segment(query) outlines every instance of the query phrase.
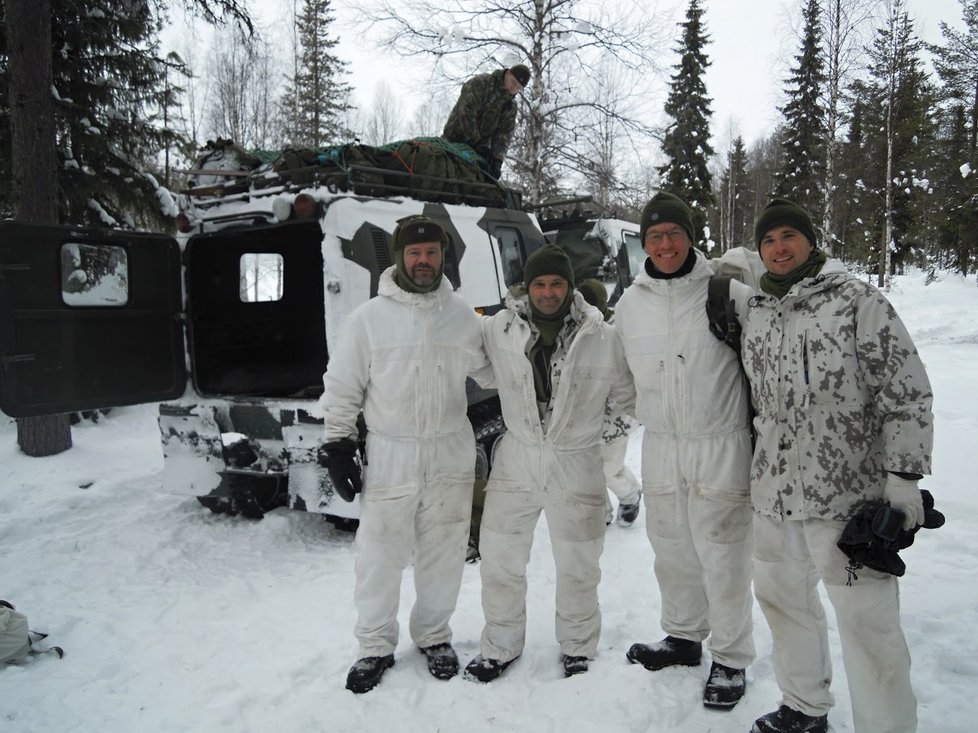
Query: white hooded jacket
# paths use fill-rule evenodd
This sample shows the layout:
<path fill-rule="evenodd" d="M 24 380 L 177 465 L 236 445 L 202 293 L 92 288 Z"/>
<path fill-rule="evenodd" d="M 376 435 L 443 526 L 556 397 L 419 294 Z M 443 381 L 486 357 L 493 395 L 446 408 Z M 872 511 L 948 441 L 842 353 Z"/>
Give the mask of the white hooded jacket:
<path fill-rule="evenodd" d="M 690 274 L 673 279 L 655 279 L 642 270 L 616 305 L 615 327 L 622 342 L 637 393 L 636 417 L 645 427 L 647 456 L 643 456 L 643 467 L 656 466 L 651 475 L 642 475 L 645 490 L 664 494 L 684 482 L 704 490 L 729 491 L 745 497 L 749 491 L 750 441 L 747 388 L 735 352 L 710 332 L 706 310 L 707 290 L 712 271 L 705 257 L 696 251 L 696 262 Z M 745 303 L 751 290 L 741 283 L 731 281 L 731 295 L 736 303 Z"/>
<path fill-rule="evenodd" d="M 325 390 L 322 400 L 326 441 L 357 437 L 357 417 L 361 407 L 368 427 L 367 466 L 364 492 L 407 488 L 429 477 L 432 472 L 447 473 L 462 481 L 474 472 L 474 440 L 467 412 L 465 378 L 486 366 L 477 315 L 453 290 L 449 281 L 443 277 L 439 289 L 430 293 L 409 293 L 398 286 L 393 279 L 394 266 L 382 272 L 377 296 L 354 310 L 346 320 L 324 377 Z M 450 461 L 450 465 L 423 465 L 419 444 L 440 443 L 448 449 L 438 452 L 440 462 Z"/>
<path fill-rule="evenodd" d="M 507 430 L 497 448 L 488 490 L 520 490 L 530 486 L 545 490 L 563 491 L 583 503 L 604 506 L 605 484 L 600 449 L 606 400 L 610 397 L 623 409 L 630 410 L 634 402 L 634 392 L 618 340 L 598 309 L 590 305 L 575 291 L 570 313 L 558 338 L 551 371 L 552 395 L 546 419 L 540 421 L 529 350 L 538 333 L 528 317 L 529 302 L 521 287 L 517 285 L 507 296 L 507 309 L 483 320 L 483 339 L 494 373 Z"/>

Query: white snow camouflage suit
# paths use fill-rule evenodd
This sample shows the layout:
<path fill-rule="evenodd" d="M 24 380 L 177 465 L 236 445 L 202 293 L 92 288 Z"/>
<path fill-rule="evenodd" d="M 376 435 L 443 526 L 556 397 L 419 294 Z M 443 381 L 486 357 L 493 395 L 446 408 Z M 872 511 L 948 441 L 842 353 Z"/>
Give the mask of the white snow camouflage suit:
<path fill-rule="evenodd" d="M 439 289 L 430 293 L 407 293 L 393 281 L 393 266 L 382 273 L 377 296 L 353 311 L 345 322 L 324 377 L 325 391 L 322 399 L 326 441 L 357 437 L 356 418 L 362 408 L 368 431 L 359 528 L 356 537 L 356 630 L 361 657 L 393 654 L 398 638 L 397 614 L 402 571 L 414 556 L 414 576 L 417 599 L 410 618 L 410 636 L 420 648 L 451 641 L 450 617 L 456 605 L 462 575 L 469 528 L 474 477 L 475 449 L 472 427 L 467 417 L 466 377 L 487 365 L 482 347 L 478 317 L 464 301 L 453 293 L 449 280 L 443 277 Z"/>
<path fill-rule="evenodd" d="M 595 657 L 601 624 L 597 592 L 605 529 L 605 481 L 600 451 L 605 405 L 609 397 L 626 411 L 631 411 L 635 398 L 619 343 L 600 312 L 574 290 L 572 308 L 558 337 L 551 363 L 552 396 L 544 417 L 540 418 L 529 351 L 539 333 L 527 317 L 530 305 L 521 284 L 507 294 L 507 309 L 483 320 L 483 341 L 493 368 L 507 430 L 497 446 L 487 488 L 480 542 L 483 609 L 486 619 L 481 648 L 482 657 L 506 662 L 522 654 L 526 623 L 526 572 L 535 526 L 542 510 L 546 514 L 556 569 L 556 636 L 564 655 Z"/>
<path fill-rule="evenodd" d="M 749 470 L 751 455 L 747 389 L 734 351 L 710 332 L 705 307 L 711 268 L 703 255 L 695 252 L 696 262 L 690 274 L 672 279 L 654 279 L 643 268 L 617 304 L 615 322 L 637 390 L 636 418 L 645 426 L 642 457 L 642 479 L 648 536 L 654 552 L 654 568 L 662 599 L 661 624 L 667 635 L 695 641 L 705 641 L 715 661 L 733 668 L 746 668 L 753 660 L 751 574 L 751 509 L 749 501 Z M 731 281 L 731 293 L 743 309 L 752 291 L 740 282 Z"/>
<path fill-rule="evenodd" d="M 849 275 L 838 261 L 829 259 L 819 275 L 797 282 L 781 300 L 766 294 L 751 299 L 744 325 L 743 355 L 756 409 L 757 441 L 751 479 L 755 518 L 754 574 L 756 595 L 773 633 L 775 671 L 785 704 L 808 715 L 825 715 L 832 704 L 830 662 L 825 615 L 816 588 L 821 579 L 835 609 L 857 733 L 907 733 L 916 730 L 916 703 L 909 679 L 910 654 L 900 626 L 897 579 L 863 567 L 850 580 L 847 557 L 835 546 L 844 526 L 865 499 L 881 499 L 887 471 L 929 474 L 932 444 L 931 388 L 920 358 L 896 311 L 879 291 Z"/>

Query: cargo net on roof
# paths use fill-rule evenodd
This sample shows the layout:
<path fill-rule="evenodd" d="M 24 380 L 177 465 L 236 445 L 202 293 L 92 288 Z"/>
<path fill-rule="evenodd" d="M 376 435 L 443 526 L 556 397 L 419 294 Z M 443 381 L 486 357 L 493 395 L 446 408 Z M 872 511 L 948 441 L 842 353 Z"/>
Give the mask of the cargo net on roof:
<path fill-rule="evenodd" d="M 369 196 L 407 196 L 417 199 L 442 203 L 460 203 L 501 208 L 521 208 L 520 193 L 505 187 L 485 172 L 483 159 L 468 145 L 448 142 L 439 137 L 421 137 L 386 144 L 378 147 L 354 144 L 329 147 L 321 150 L 290 148 L 279 151 L 247 151 L 229 140 L 209 141 L 189 172 L 185 194 L 202 197 L 221 196 L 276 187 L 290 189 L 324 186 L 335 192 L 340 191 Z"/>

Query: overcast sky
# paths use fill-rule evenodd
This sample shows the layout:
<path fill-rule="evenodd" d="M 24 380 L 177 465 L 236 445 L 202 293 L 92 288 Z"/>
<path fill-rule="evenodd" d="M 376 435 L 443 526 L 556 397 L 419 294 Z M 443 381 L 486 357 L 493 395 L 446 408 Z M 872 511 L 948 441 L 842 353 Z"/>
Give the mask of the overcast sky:
<path fill-rule="evenodd" d="M 707 73 L 707 91 L 714 101 L 712 126 L 715 149 L 725 151 L 734 134 L 742 134 L 748 143 L 771 132 L 779 117 L 778 106 L 788 69 L 799 49 L 797 30 L 799 24 L 801 0 L 705 0 L 705 21 L 711 41 L 706 50 L 712 64 Z M 379 82 L 385 78 L 395 90 L 410 89 L 401 101 L 407 119 L 411 117 L 416 101 L 424 97 L 424 90 L 411 87 L 424 77 L 431 64 L 419 65 L 375 47 L 359 33 L 343 32 L 343 23 L 354 12 L 348 8 L 353 0 L 333 0 L 340 38 L 339 56 L 348 61 L 357 104 L 362 108 L 368 107 Z M 960 0 L 907 0 L 907 10 L 915 21 L 918 36 L 929 43 L 942 41 L 938 23 L 943 20 L 954 26 L 961 27 Z M 283 34 L 292 0 L 249 0 L 259 27 Z M 675 49 L 680 30 L 675 24 L 683 20 L 687 4 L 686 0 L 659 0 L 659 13 L 672 12 L 676 40 L 663 49 L 663 66 L 671 67 L 677 60 Z M 662 100 L 666 78 L 649 91 Z"/>

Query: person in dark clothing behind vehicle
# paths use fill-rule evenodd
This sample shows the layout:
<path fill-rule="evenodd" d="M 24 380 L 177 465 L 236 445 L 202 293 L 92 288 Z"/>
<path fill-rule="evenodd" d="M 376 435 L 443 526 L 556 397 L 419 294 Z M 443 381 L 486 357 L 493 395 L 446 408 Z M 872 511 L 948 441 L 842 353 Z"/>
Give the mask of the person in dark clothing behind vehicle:
<path fill-rule="evenodd" d="M 468 144 L 484 159 L 486 170 L 495 178 L 499 178 L 503 161 L 510 144 L 515 125 L 517 106 L 515 97 L 530 80 L 530 71 L 524 64 L 518 64 L 506 69 L 500 69 L 490 73 L 480 74 L 468 80 L 462 87 L 458 99 L 447 120 L 442 136 L 448 142 Z"/>
<path fill-rule="evenodd" d="M 619 500 L 617 515 L 618 524 L 623 527 L 631 527 L 637 518 L 641 496 L 641 483 L 635 474 L 626 464 L 629 437 L 640 424 L 609 402 L 606 406 L 601 450 L 607 486 Z M 578 284 L 577 288 L 587 302 L 600 310 L 607 322 L 613 315 L 609 308 L 607 290 L 600 280 L 589 278 Z M 606 499 L 606 524 L 611 524 L 615 515 L 610 499 Z"/>
<path fill-rule="evenodd" d="M 416 600 L 410 616 L 410 637 L 427 659 L 429 672 L 438 679 L 449 679 L 459 671 L 449 623 L 460 590 L 471 511 L 476 445 L 467 412 L 466 379 L 471 374 L 481 382 L 492 379 L 479 372 L 488 369 L 477 315 L 455 292 L 443 271 L 446 235 L 438 223 L 422 215 L 400 219 L 392 239 L 397 264 L 382 272 L 377 296 L 355 309 L 346 319 L 324 376 L 325 391 L 321 401 L 326 424 L 320 458 L 338 495 L 350 502 L 361 489 L 360 467 L 356 459 L 357 419 L 361 409 L 366 422 L 368 465 L 363 473 L 359 528 L 355 540 L 356 557 L 354 601 L 358 614 L 355 630 L 360 654 L 348 674 L 346 688 L 356 693 L 366 693 L 380 682 L 385 670 L 392 666 L 399 633 L 398 614 L 402 573 L 413 557 Z"/>
<path fill-rule="evenodd" d="M 743 332 L 743 364 L 751 385 L 757 437 L 751 473 L 751 496 L 754 508 L 754 592 L 772 632 L 774 670 L 782 696 L 779 709 L 754 721 L 753 733 L 825 733 L 828 729 L 827 713 L 833 704 L 827 622 L 816 585 L 821 581 L 833 606 L 850 693 L 855 733 L 911 733 L 917 729 L 916 702 L 910 679 L 910 654 L 900 623 L 897 577 L 864 566 L 855 576 L 847 572 L 848 558 L 836 545 L 847 523 L 868 500 L 881 500 L 903 513 L 905 530 L 924 522 L 924 506 L 916 481 L 930 472 L 933 434 L 932 390 L 922 361 L 903 323 L 882 293 L 847 272 L 843 264 L 818 249 L 816 232 L 808 212 L 791 202 L 775 199 L 761 212 L 754 230 L 759 252 L 767 271 L 760 279 L 761 293 L 750 300 Z"/>

